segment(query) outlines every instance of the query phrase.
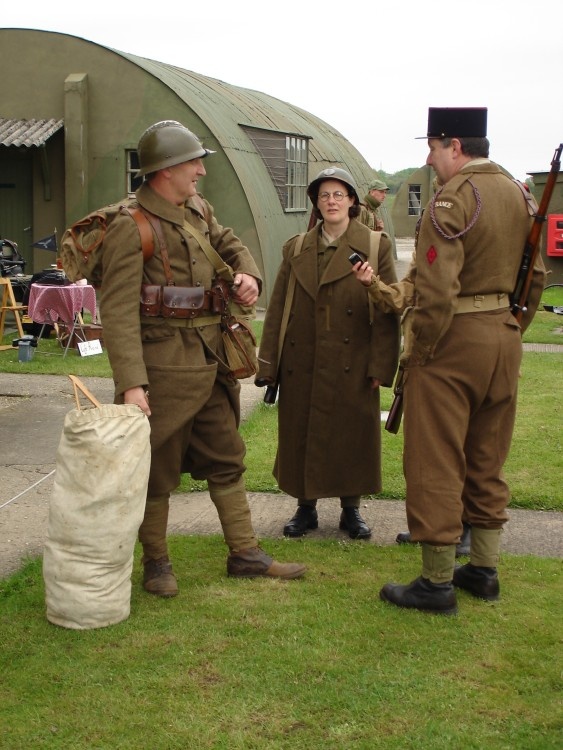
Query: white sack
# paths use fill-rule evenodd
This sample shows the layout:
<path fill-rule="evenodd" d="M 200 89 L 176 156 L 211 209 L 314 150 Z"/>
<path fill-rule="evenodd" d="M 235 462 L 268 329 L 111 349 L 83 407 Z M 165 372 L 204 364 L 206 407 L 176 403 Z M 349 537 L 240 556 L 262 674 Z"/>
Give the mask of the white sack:
<path fill-rule="evenodd" d="M 130 614 L 131 581 L 134 547 L 138 530 L 144 516 L 150 461 L 150 428 L 148 419 L 137 406 L 108 404 L 86 410 L 74 409 L 66 415 L 57 454 L 54 487 L 50 504 L 47 538 L 44 551 L 43 571 L 46 593 L 47 619 L 54 624 L 73 629 L 87 629 L 107 626 L 125 620 Z"/>

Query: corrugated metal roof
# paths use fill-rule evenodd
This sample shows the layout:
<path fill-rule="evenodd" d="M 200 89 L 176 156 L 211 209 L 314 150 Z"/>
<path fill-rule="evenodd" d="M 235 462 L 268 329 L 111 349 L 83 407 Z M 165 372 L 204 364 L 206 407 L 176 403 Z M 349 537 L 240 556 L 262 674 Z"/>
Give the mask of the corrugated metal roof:
<path fill-rule="evenodd" d="M 165 63 L 114 50 L 150 73 L 167 85 L 205 122 L 224 150 L 232 154 L 237 152 L 246 153 L 248 146 L 247 137 L 239 126 L 247 125 L 310 137 L 309 150 L 311 162 L 320 162 L 322 167 L 329 163 L 341 163 L 367 183 L 373 176 L 373 172 L 361 154 L 332 126 L 308 112 L 265 93 L 243 88 Z"/>
<path fill-rule="evenodd" d="M 27 147 L 43 145 L 46 141 L 64 125 L 63 119 L 58 120 L 54 119 L 33 119 L 29 120 L 0 118 L 0 145 L 11 146 L 23 146 Z"/>

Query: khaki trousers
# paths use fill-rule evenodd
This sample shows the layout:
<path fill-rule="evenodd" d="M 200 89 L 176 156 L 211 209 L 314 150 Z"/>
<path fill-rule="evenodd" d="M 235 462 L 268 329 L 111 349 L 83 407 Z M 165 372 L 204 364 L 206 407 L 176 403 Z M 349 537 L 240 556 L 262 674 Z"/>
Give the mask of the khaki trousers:
<path fill-rule="evenodd" d="M 407 490 L 406 510 L 412 540 L 437 545 L 453 545 L 459 541 L 462 531 L 461 514 L 473 526 L 497 530 L 506 522 L 509 491 L 503 477 L 502 468 L 509 451 L 515 418 L 518 376 L 522 353 L 520 328 L 507 310 L 455 315 L 449 329 L 437 346 L 434 358 L 424 365 L 407 368 L 404 390 L 404 468 Z"/>

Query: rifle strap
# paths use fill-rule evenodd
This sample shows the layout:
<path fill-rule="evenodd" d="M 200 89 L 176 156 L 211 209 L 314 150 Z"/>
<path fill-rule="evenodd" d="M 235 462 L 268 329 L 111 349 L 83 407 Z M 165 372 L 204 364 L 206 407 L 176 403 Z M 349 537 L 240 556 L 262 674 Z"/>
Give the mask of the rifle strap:
<path fill-rule="evenodd" d="M 526 202 L 529 215 L 534 217 L 537 213 L 539 208 L 536 200 L 527 186 L 518 180 L 514 178 L 512 180 L 518 187 L 522 193 Z"/>

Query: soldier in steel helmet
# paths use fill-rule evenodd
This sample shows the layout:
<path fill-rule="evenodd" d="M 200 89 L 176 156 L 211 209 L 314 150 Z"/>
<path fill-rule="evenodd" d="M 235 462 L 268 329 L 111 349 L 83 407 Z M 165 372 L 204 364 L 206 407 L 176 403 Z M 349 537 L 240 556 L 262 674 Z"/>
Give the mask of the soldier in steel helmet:
<path fill-rule="evenodd" d="M 407 517 L 411 540 L 422 544 L 422 574 L 408 585 L 389 583 L 382 587 L 380 597 L 393 605 L 441 614 L 457 613 L 456 587 L 480 599 L 495 601 L 500 593 L 498 570 L 501 530 L 508 519 L 509 490 L 501 472 L 510 447 L 515 417 L 518 379 L 522 353 L 521 326 L 510 311 L 510 296 L 515 287 L 522 255 L 533 220 L 534 208 L 525 189 L 489 159 L 489 144 L 486 134 L 487 112 L 486 108 L 429 108 L 427 137 L 429 149 L 427 162 L 434 170 L 441 185 L 423 213 L 417 237 L 414 263 L 402 285 L 393 285 L 391 291 L 400 303 L 402 293 L 409 308 L 401 365 L 404 369 L 404 460 Z M 536 268 L 523 328 L 529 323 L 537 307 L 546 275 L 540 259 Z M 462 518 L 471 524 L 469 563 L 455 567 L 456 547 L 463 533 Z M 366 268 L 356 267 L 360 281 L 372 283 L 374 279 L 363 278 Z"/>
<path fill-rule="evenodd" d="M 220 316 L 213 301 L 199 307 L 196 316 L 178 317 L 161 305 L 140 304 L 142 286 L 158 299 L 157 291 L 172 283 L 178 292 L 187 296 L 204 288 L 205 300 L 212 300 L 216 270 L 189 228 L 205 235 L 218 255 L 234 269 L 234 300 L 248 307 L 256 302 L 261 284 L 260 274 L 249 251 L 229 228 L 222 227 L 215 218 L 212 206 L 197 193 L 198 180 L 206 174 L 204 159 L 213 152 L 205 148 L 194 134 L 177 121 L 163 121 L 150 126 L 139 139 L 138 153 L 143 184 L 135 193 L 137 205 L 159 218 L 163 243 L 155 230 L 155 255 L 143 263 L 139 230 L 130 217 L 121 213 L 110 224 L 104 242 L 101 308 L 105 341 L 114 376 L 116 402 L 137 404 L 151 421 L 151 465 L 145 515 L 138 534 L 143 548 L 143 586 L 148 593 L 172 598 L 179 590 L 169 557 L 166 536 L 170 493 L 179 486 L 181 472 L 189 472 L 196 479 L 207 481 L 210 496 L 217 509 L 228 549 L 227 571 L 230 576 L 294 578 L 302 575 L 306 567 L 299 563 L 277 563 L 260 548 L 252 524 L 243 478 L 245 447 L 238 431 L 240 384 L 228 374 L 220 329 Z"/>
<path fill-rule="evenodd" d="M 389 283 L 396 280 L 391 244 L 386 235 L 382 235 L 375 256 L 371 253 L 373 232 L 358 221 L 359 199 L 353 177 L 340 167 L 331 167 L 321 171 L 307 187 L 315 217 L 321 221 L 304 235 L 291 238 L 283 247 L 283 257 L 266 315 L 259 354 L 258 386 L 279 383 L 279 440 L 274 472 L 280 489 L 297 498 L 297 510 L 282 530 L 287 537 L 299 537 L 318 526 L 317 498 L 338 497 L 341 503 L 340 528 L 356 539 L 370 538 L 371 530 L 359 511 L 361 496 L 379 492 L 381 488 L 381 467 L 380 386 L 391 386 L 398 361 L 399 325 L 398 315 L 381 313 L 370 306 L 367 291 L 354 278 L 349 257 L 354 251 L 377 267 L 377 273 Z M 280 334 L 289 293 L 291 306 L 280 352 Z M 292 275 L 295 282 L 293 296 L 290 291 Z"/>

